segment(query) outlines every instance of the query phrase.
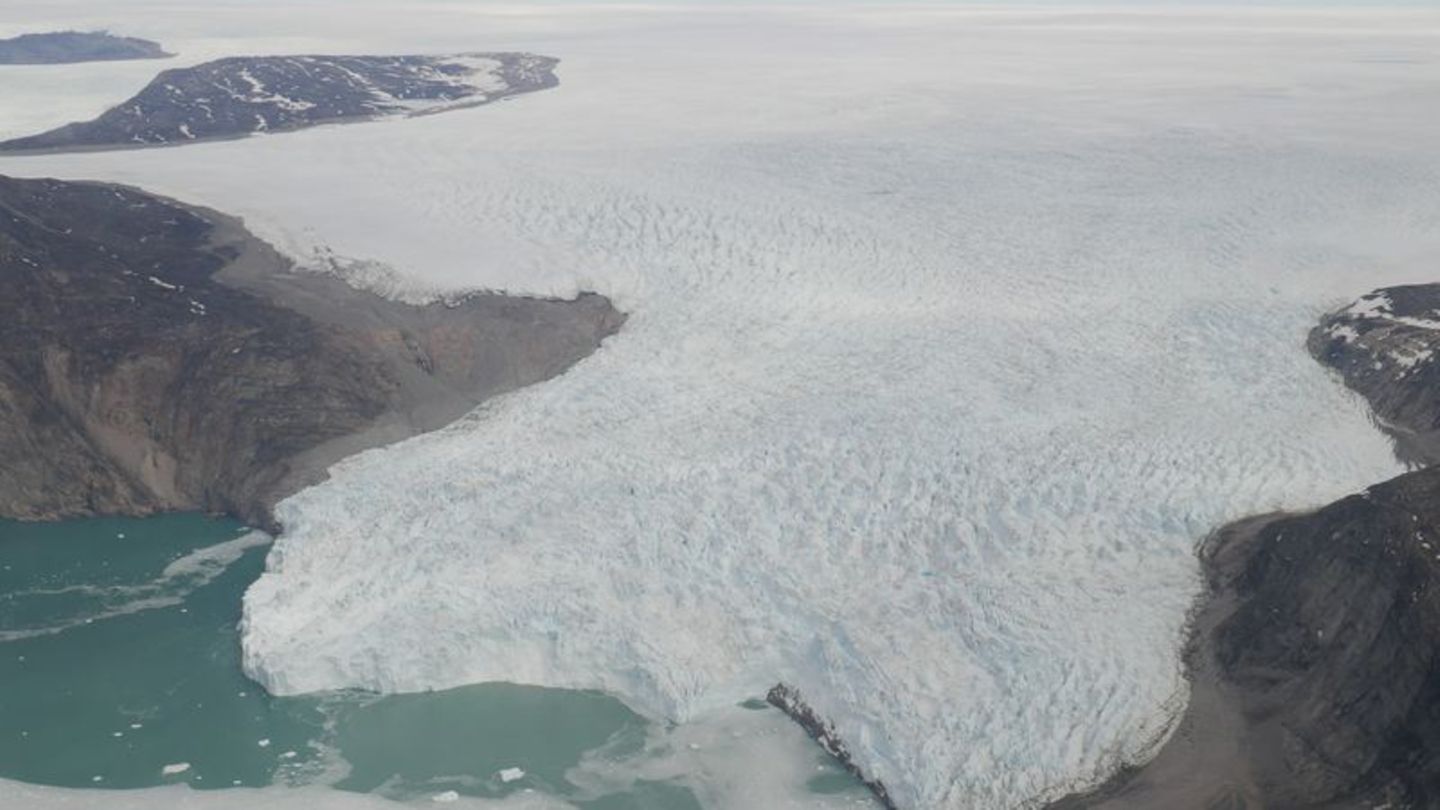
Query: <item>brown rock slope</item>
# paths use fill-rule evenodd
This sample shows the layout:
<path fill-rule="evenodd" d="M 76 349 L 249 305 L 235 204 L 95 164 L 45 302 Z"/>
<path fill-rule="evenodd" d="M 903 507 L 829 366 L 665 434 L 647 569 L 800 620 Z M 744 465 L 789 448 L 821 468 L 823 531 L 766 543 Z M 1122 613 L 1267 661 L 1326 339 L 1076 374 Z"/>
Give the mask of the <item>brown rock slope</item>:
<path fill-rule="evenodd" d="M 624 321 L 605 299 L 590 294 L 570 303 L 481 295 L 444 305 L 410 307 L 351 289 L 336 279 L 289 271 L 287 263 L 231 220 L 128 189 L 105 185 L 0 178 L 0 517 L 32 519 L 193 509 L 229 512 L 266 526 L 275 501 L 322 476 L 326 465 L 352 452 L 441 426 L 489 396 L 553 376 L 590 352 Z"/>

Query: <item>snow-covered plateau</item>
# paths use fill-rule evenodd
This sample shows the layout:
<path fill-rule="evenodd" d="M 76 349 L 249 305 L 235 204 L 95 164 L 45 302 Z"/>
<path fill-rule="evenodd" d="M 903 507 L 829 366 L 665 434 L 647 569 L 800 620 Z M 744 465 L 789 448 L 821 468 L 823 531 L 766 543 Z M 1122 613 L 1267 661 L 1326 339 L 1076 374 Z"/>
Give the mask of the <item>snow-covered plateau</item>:
<path fill-rule="evenodd" d="M 1018 10 L 938 5 L 742 7 L 226 0 L 203 16 L 221 40 L 158 0 L 122 0 L 126 31 L 158 40 L 182 58 L 256 52 L 407 53 L 518 50 L 559 57 L 560 86 L 503 104 L 426 117 L 160 150 L 0 158 L 0 174 L 116 180 L 234 213 L 298 261 L 410 299 L 481 287 L 542 296 L 598 290 L 631 314 L 623 331 L 565 375 L 491 403 L 450 428 L 352 458 L 277 510 L 286 529 L 244 605 L 248 670 L 276 693 L 349 686 L 408 691 L 496 679 L 608 691 L 652 716 L 695 721 L 782 681 L 797 687 L 904 809 L 1024 807 L 1093 782 L 1153 749 L 1186 699 L 1179 657 L 1185 614 L 1200 589 L 1193 545 L 1220 522 L 1258 511 L 1315 505 L 1399 471 L 1363 406 L 1304 353 L 1303 338 L 1321 312 L 1380 285 L 1435 279 L 1440 259 L 1440 14 L 1421 10 Z M 61 125 L 94 99 L 63 103 L 44 121 L 33 91 L 0 74 L 0 136 Z M 23 0 L 0 9 L 0 26 L 107 24 L 80 0 Z M 59 67 L 49 91 L 61 96 L 113 68 Z M 110 78 L 114 102 L 138 89 Z"/>

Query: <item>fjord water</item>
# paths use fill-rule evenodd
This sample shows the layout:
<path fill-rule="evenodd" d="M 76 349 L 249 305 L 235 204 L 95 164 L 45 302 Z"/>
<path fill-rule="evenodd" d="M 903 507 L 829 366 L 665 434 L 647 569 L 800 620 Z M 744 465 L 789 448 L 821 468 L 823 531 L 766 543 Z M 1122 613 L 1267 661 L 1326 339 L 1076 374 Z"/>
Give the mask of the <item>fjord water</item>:
<path fill-rule="evenodd" d="M 103 520 L 49 524 L 5 524 L 0 530 L 0 670 L 0 766 L 4 776 L 59 785 L 99 785 L 129 788 L 161 783 L 163 767 L 190 762 L 190 769 L 172 776 L 199 785 L 266 784 L 279 763 L 278 757 L 293 750 L 296 762 L 313 760 L 317 753 L 306 744 L 321 734 L 325 718 L 312 701 L 272 701 L 239 673 L 236 615 L 238 596 L 263 565 L 263 550 L 254 546 L 202 588 L 203 573 L 166 579 L 161 571 L 186 555 L 244 537 L 248 530 L 232 522 L 179 514 L 147 520 Z"/>
<path fill-rule="evenodd" d="M 241 674 L 238 629 L 241 593 L 262 571 L 267 539 L 232 521 L 185 514 L 143 519 L 102 519 L 45 524 L 0 523 L 0 753 L 0 777 L 65 787 L 136 788 L 183 782 L 197 789 L 317 783 L 404 800 L 454 794 L 493 798 L 528 789 L 573 800 L 579 807 L 684 810 L 700 807 L 696 797 L 683 785 L 635 777 L 621 790 L 579 796 L 566 774 L 597 748 L 613 761 L 642 753 L 649 725 L 614 699 L 596 693 L 488 683 L 439 692 L 381 697 L 356 692 L 288 698 L 271 697 Z M 857 786 L 832 764 L 821 763 L 811 786 L 813 791 L 855 792 Z M 499 774 L 510 767 L 525 773 L 507 782 Z"/>
<path fill-rule="evenodd" d="M 1148 755 L 1186 702 L 1182 655 L 1185 617 L 1202 585 L 1192 545 L 1219 524 L 1250 513 L 1320 505 L 1401 471 L 1366 411 L 1304 353 L 1304 335 L 1323 312 L 1377 286 L 1433 280 L 1440 250 L 1440 154 L 1433 146 L 1440 104 L 1440 19 L 1433 13 L 1224 9 L 978 9 L 711 4 L 703 10 L 445 2 L 214 0 L 201 19 L 160 0 L 113 0 L 128 22 L 191 59 L 262 53 L 439 53 L 511 48 L 561 57 L 561 86 L 506 103 L 436 116 L 165 149 L 1 158 L 1 173 L 124 182 L 235 214 L 298 263 L 413 301 L 483 289 L 538 295 L 601 291 L 630 316 L 622 332 L 564 375 L 497 401 L 450 429 L 346 460 L 327 481 L 278 506 L 287 527 L 268 570 L 246 593 L 245 661 L 277 693 L 366 686 L 387 693 L 505 678 L 554 687 L 600 688 L 655 717 L 699 718 L 783 679 L 800 689 L 902 807 L 1019 808 L 1095 783 Z M 131 95 L 140 83 L 91 81 L 108 67 L 65 67 L 48 84 L 0 84 L 0 126 L 20 135 L 92 114 Z M 0 20 L 16 26 L 101 27 L 94 0 L 0 3 Z M 773 795 L 735 806 L 777 808 Z"/>

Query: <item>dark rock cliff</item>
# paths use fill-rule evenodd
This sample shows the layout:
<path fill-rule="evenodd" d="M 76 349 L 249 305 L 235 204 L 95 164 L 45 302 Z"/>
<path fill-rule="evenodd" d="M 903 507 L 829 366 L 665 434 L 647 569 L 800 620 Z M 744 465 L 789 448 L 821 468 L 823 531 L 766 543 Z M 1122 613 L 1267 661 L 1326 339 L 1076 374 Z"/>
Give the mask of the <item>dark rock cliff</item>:
<path fill-rule="evenodd" d="M 192 509 L 229 512 L 267 527 L 273 502 L 322 477 L 326 465 L 354 451 L 444 425 L 486 397 L 555 375 L 591 351 L 624 320 L 603 298 L 588 295 L 572 302 L 477 296 L 446 306 L 410 307 L 353 290 L 336 279 L 286 271 L 285 262 L 230 221 L 128 189 L 105 185 L 0 178 L 0 517 L 40 519 Z"/>
<path fill-rule="evenodd" d="M 138 38 L 117 36 L 104 32 L 61 31 L 57 32 L 26 34 L 7 39 L 0 39 L 0 65 L 43 64 L 58 64 L 99 61 L 163 58 L 170 56 L 155 42 Z"/>
<path fill-rule="evenodd" d="M 1307 515 L 1286 516 L 1268 523 L 1251 537 L 1230 532 L 1206 559 L 1219 588 L 1232 594 L 1238 607 L 1212 634 L 1213 654 L 1243 711 L 1250 778 L 1261 807 L 1431 807 L 1440 805 L 1440 468 L 1430 468 L 1393 479 Z"/>
<path fill-rule="evenodd" d="M 1051 808 L 1392 808 L 1440 808 L 1440 467 L 1429 467 L 1400 476 L 1307 514 L 1261 516 L 1223 527 L 1200 550 L 1212 591 L 1196 613 L 1187 661 L 1192 689 L 1191 703 L 1169 741 L 1151 762 L 1120 774 L 1098 790 L 1054 802 Z M 1440 455 L 1440 372 L 1432 361 L 1440 344 L 1440 284 L 1378 290 L 1322 320 L 1309 337 L 1308 350 L 1369 401 L 1380 425 L 1393 436 L 1401 459 L 1431 465 Z"/>
<path fill-rule="evenodd" d="M 298 129 L 322 123 L 424 114 L 480 104 L 557 85 L 554 58 L 522 53 L 475 53 L 444 56 L 287 56 L 231 57 L 162 72 L 134 96 L 90 121 L 69 124 L 47 132 L 0 142 L 0 150 L 92 149 L 164 145 Z"/>
<path fill-rule="evenodd" d="M 1350 306 L 1326 316 L 1309 336 L 1308 349 L 1316 359 L 1337 371 L 1348 386 L 1367 398 L 1382 427 L 1396 439 L 1398 452 L 1403 460 L 1419 464 L 1433 464 L 1440 460 L 1440 362 L 1436 362 L 1440 344 L 1440 285 L 1429 284 L 1394 287 L 1368 293 Z"/>

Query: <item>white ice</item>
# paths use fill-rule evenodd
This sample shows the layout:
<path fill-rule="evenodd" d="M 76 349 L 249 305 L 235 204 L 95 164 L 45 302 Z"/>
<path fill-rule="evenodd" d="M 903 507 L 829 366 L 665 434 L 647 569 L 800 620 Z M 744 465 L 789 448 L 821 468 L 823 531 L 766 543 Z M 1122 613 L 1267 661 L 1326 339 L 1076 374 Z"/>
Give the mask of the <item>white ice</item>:
<path fill-rule="evenodd" d="M 242 69 L 239 73 L 239 77 L 249 86 L 249 91 L 245 93 L 237 93 L 231 89 L 227 91 L 235 98 L 248 103 L 278 106 L 282 109 L 292 111 L 302 111 L 316 107 L 315 103 L 304 100 L 298 100 L 276 93 L 268 93 L 263 83 L 257 79 L 246 69 Z"/>
<path fill-rule="evenodd" d="M 249 531 L 236 538 L 193 550 L 173 560 L 155 578 L 137 584 L 77 585 L 12 591 L 8 596 L 17 604 L 23 604 L 26 599 L 71 593 L 94 597 L 98 602 L 88 611 L 80 612 L 40 625 L 0 631 L 0 643 L 56 634 L 78 626 L 148 611 L 181 605 L 192 592 L 208 584 L 250 549 L 269 544 L 272 538 L 260 531 Z"/>
<path fill-rule="evenodd" d="M 752 711 L 734 707 L 700 722 L 673 727 L 652 726 L 639 751 L 629 739 L 618 739 L 590 753 L 563 775 L 573 790 L 564 798 L 528 788 L 515 789 L 503 798 L 481 799 L 450 791 L 412 797 L 407 804 L 431 808 L 437 801 L 461 810 L 576 810 L 636 788 L 637 781 L 678 783 L 688 786 L 707 809 L 724 810 L 857 810 L 871 806 L 861 790 L 820 795 L 806 790 L 805 782 L 816 774 L 819 752 L 796 726 L 777 711 Z M 397 807 L 396 800 L 327 788 L 324 783 L 296 779 L 302 784 L 292 785 L 282 776 L 276 786 L 258 789 L 193 790 L 180 784 L 160 788 L 101 792 L 38 786 L 0 779 L 0 809 L 103 808 L 107 810 L 293 810 L 383 810 Z M 161 775 L 184 779 L 191 765 L 182 762 L 165 766 Z M 347 767 L 339 761 L 321 779 L 343 778 Z"/>
<path fill-rule="evenodd" d="M 1304 334 L 1322 311 L 1382 284 L 1435 279 L 1440 263 L 1440 19 L 1434 12 L 922 9 L 499 6 L 354 3 L 340 16 L 313 0 L 291 15 L 219 3 L 211 23 L 272 40 L 335 37 L 330 52 L 524 50 L 562 57 L 560 88 L 448 115 L 161 150 L 0 160 L 0 173 L 122 180 L 232 212 L 302 262 L 346 269 L 396 295 L 424 296 L 477 287 L 556 295 L 595 288 L 632 314 L 622 333 L 564 376 L 493 403 L 450 429 L 351 459 L 279 508 L 286 530 L 246 602 L 245 657 L 252 672 L 279 693 L 348 686 L 407 691 L 496 679 L 607 690 L 653 716 L 697 719 L 783 679 L 799 688 L 905 808 L 1018 807 L 1089 783 L 1151 750 L 1185 700 L 1177 655 L 1184 614 L 1198 588 L 1192 544 L 1222 521 L 1255 511 L 1320 503 L 1399 471 L 1361 405 L 1304 354 Z M 130 0 L 132 16 L 166 44 L 167 9 Z"/>

